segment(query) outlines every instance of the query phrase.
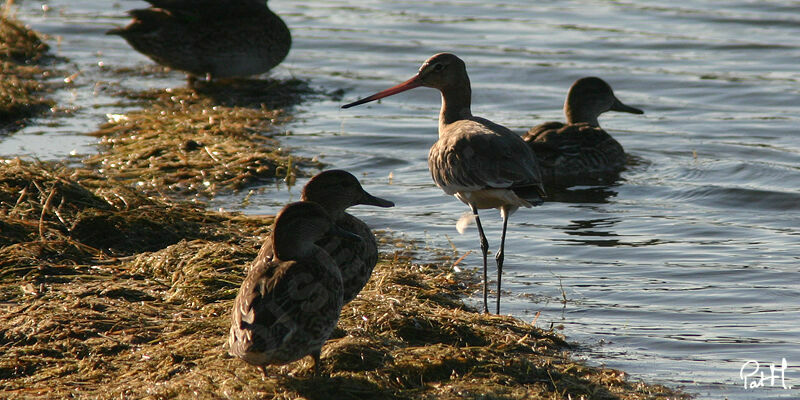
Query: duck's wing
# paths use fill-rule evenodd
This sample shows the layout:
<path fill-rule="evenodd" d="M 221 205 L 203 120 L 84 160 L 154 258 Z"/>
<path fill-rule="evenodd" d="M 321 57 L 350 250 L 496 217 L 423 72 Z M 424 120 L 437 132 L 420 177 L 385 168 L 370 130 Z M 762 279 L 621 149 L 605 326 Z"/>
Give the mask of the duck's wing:
<path fill-rule="evenodd" d="M 261 256 L 257 257 L 243 282 L 235 299 L 231 317 L 231 326 L 229 340 L 230 354 L 247 359 L 249 354 L 255 352 L 263 352 L 266 348 L 275 346 L 275 340 L 266 340 L 266 332 L 270 332 L 270 328 L 277 320 L 278 316 L 267 308 L 270 297 L 267 287 L 269 283 L 286 273 L 287 268 L 280 268 L 280 263 L 268 261 Z M 287 330 L 279 335 L 284 336 L 289 332 Z"/>
<path fill-rule="evenodd" d="M 273 260 L 274 255 L 273 244 L 272 236 L 270 235 L 264 242 L 256 258 L 253 263 L 256 265 L 263 263 L 267 263 Z"/>
<path fill-rule="evenodd" d="M 146 9 L 134 9 L 127 12 L 134 20 L 126 26 L 109 30 L 105 34 L 112 35 L 117 35 L 125 37 L 152 33 L 156 32 L 165 26 L 172 24 L 174 19 L 171 15 L 163 10 L 150 8 Z"/>
<path fill-rule="evenodd" d="M 623 168 L 626 157 L 622 146 L 602 128 L 583 123 L 558 126 L 554 124 L 550 125 L 549 129 L 543 129 L 541 125 L 532 129 L 524 138 L 530 147 L 536 154 L 542 168 L 545 180 L 548 185 L 552 184 L 566 186 L 578 184 L 595 184 L 601 181 L 612 178 Z"/>
<path fill-rule="evenodd" d="M 608 145 L 610 141 L 615 142 L 611 136 L 602 128 L 583 123 L 566 125 L 558 123 L 552 123 L 549 128 L 545 129 L 542 125 L 533 128 L 525 135 L 524 139 L 535 152 L 540 156 L 540 151 L 543 152 L 549 151 L 564 155 L 574 156 L 586 151 L 596 149 L 601 149 Z"/>
<path fill-rule="evenodd" d="M 255 264 L 244 281 L 234 303 L 230 343 L 231 354 L 239 356 L 249 353 L 260 353 L 272 350 L 291 340 L 297 340 L 296 335 L 303 335 L 308 337 L 310 341 L 324 341 L 334 326 L 342 305 L 341 280 L 340 275 L 331 275 L 327 269 L 312 261 L 273 261 Z M 333 266 L 333 261 L 325 253 L 323 261 Z M 333 325 L 329 324 L 332 319 Z"/>
<path fill-rule="evenodd" d="M 537 139 L 538 137 L 549 134 L 552 131 L 556 131 L 565 126 L 565 124 L 561 122 L 553 121 L 549 121 L 533 127 L 522 137 L 526 141 L 532 141 Z"/>
<path fill-rule="evenodd" d="M 254 0 L 150 0 L 146 0 L 154 8 L 165 10 L 174 15 L 183 18 L 196 19 L 202 15 L 227 18 L 236 15 L 245 15 L 267 9 L 266 5 L 266 1 Z"/>
<path fill-rule="evenodd" d="M 213 8 L 219 8 L 230 5 L 229 3 L 239 3 L 239 0 L 235 1 L 231 0 L 226 1 L 214 0 L 146 0 L 152 7 L 159 8 L 170 11 L 177 11 L 186 12 L 194 10 Z"/>

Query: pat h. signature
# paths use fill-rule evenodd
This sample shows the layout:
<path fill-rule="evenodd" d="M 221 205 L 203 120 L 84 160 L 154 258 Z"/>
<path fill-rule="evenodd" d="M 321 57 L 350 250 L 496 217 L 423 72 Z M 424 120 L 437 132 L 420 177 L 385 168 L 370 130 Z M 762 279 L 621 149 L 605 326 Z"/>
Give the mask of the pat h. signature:
<path fill-rule="evenodd" d="M 763 365 L 757 361 L 753 360 L 746 361 L 742 366 L 740 370 L 740 378 L 742 379 L 745 390 L 765 387 L 781 387 L 784 389 L 791 389 L 792 385 L 786 385 L 786 373 L 788 366 L 786 358 L 782 358 L 781 363 L 778 365 L 771 363 Z"/>

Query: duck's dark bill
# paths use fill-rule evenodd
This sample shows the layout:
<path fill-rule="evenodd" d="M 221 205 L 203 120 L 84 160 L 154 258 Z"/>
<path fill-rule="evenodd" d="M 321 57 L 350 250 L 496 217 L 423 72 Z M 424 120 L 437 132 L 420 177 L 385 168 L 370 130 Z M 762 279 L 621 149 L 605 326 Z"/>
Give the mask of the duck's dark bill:
<path fill-rule="evenodd" d="M 360 199 L 359 204 L 376 206 L 381 207 L 394 207 L 395 204 L 391 201 L 376 197 L 364 191 L 364 196 Z"/>
<path fill-rule="evenodd" d="M 611 108 L 612 111 L 625 112 L 636 114 L 644 114 L 643 110 L 627 105 L 623 103 L 616 98 Z"/>

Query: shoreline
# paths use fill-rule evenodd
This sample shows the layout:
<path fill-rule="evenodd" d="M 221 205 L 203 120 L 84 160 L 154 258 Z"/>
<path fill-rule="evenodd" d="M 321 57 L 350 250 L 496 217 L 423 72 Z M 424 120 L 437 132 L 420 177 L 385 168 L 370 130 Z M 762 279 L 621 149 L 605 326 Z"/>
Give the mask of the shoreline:
<path fill-rule="evenodd" d="M 11 398 L 66 396 L 101 398 L 255 398 L 270 397 L 341 398 L 580 398 L 659 399 L 688 397 L 665 387 L 626 381 L 624 372 L 573 362 L 564 337 L 552 331 L 543 331 L 512 317 L 479 314 L 460 300 L 472 292 L 473 273 L 454 273 L 450 261 L 428 264 L 413 263 L 414 243 L 380 237 L 384 251 L 368 285 L 357 298 L 343 309 L 338 328 L 323 350 L 322 368 L 327 376 L 311 377 L 310 358 L 269 370 L 276 375 L 264 380 L 256 369 L 228 355 L 224 348 L 230 307 L 246 271 L 269 231 L 272 218 L 209 211 L 196 197 L 244 188 L 275 179 L 287 179 L 320 167 L 320 163 L 265 150 L 252 157 L 238 155 L 241 149 L 279 148 L 279 144 L 261 133 L 286 121 L 289 104 L 267 104 L 274 92 L 251 101 L 253 94 L 233 87 L 232 92 L 224 87 L 166 90 L 126 94 L 143 100 L 145 108 L 120 115 L 93 134 L 102 138 L 101 151 L 77 169 L 58 164 L 3 160 L 0 169 L 0 244 L 5 249 L 0 259 L 0 333 L 5 342 L 0 363 L 0 389 Z M 296 94 L 298 102 L 309 93 L 298 83 L 253 80 L 267 87 Z M 200 175 L 190 173 L 219 167 L 219 172 Z"/>

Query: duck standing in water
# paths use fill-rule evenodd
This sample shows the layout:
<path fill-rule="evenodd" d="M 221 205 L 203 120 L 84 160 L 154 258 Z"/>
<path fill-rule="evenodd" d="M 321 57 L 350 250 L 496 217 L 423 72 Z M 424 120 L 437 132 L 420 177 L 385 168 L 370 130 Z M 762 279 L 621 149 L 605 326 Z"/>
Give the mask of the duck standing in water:
<path fill-rule="evenodd" d="M 285 364 L 310 355 L 314 358 L 315 373 L 319 372 L 321 347 L 327 340 L 337 324 L 343 303 L 341 272 L 329 254 L 314 243 L 329 234 L 356 237 L 351 233 L 340 230 L 322 207 L 314 202 L 295 202 L 284 207 L 276 218 L 271 238 L 274 254 L 271 258 L 257 257 L 242 284 L 235 300 L 232 312 L 228 344 L 230 354 L 256 366 L 266 375 L 266 365 Z"/>
<path fill-rule="evenodd" d="M 504 221 L 500 245 L 496 258 L 498 272 L 497 287 L 497 313 L 500 313 L 501 282 L 506 230 L 509 216 L 520 207 L 531 207 L 542 203 L 543 190 L 536 156 L 519 136 L 506 128 L 483 118 L 473 116 L 471 112 L 471 88 L 465 64 L 461 59 L 451 53 L 438 53 L 424 62 L 415 76 L 405 82 L 342 107 L 347 108 L 379 99 L 421 86 L 435 88 L 441 92 L 442 104 L 439 119 L 439 139 L 429 150 L 428 165 L 434 182 L 448 195 L 453 195 L 471 208 L 479 231 L 483 258 L 484 312 L 488 313 L 488 299 L 487 263 L 488 245 L 478 214 L 479 209 L 498 208 Z"/>
<path fill-rule="evenodd" d="M 353 300 L 365 285 L 369 279 L 378 259 L 378 251 L 376 239 L 369 227 L 362 221 L 346 212 L 347 208 L 357 205 L 369 205 L 381 207 L 393 207 L 395 203 L 374 196 L 365 191 L 355 176 L 344 170 L 329 170 L 317 174 L 304 186 L 300 200 L 314 202 L 320 204 L 332 218 L 337 226 L 360 237 L 360 239 L 338 235 L 327 235 L 316 243 L 328 252 L 340 268 L 343 285 L 343 301 L 345 305 Z M 272 243 L 268 240 L 260 250 L 259 258 L 272 258 Z"/>
<path fill-rule="evenodd" d="M 125 27 L 111 30 L 107 33 L 121 36 L 134 48 L 161 65 L 187 72 L 191 84 L 198 77 L 217 78 L 240 77 L 264 73 L 276 66 L 287 56 L 291 46 L 291 34 L 284 22 L 268 8 L 265 0 L 147 0 L 152 6 L 146 9 L 130 10 L 133 21 Z"/>
<path fill-rule="evenodd" d="M 615 180 L 625 165 L 627 157 L 621 145 L 599 125 L 598 116 L 607 111 L 617 111 L 643 115 L 643 110 L 626 105 L 616 98 L 610 86 L 600 78 L 592 77 L 578 79 L 570 88 L 564 106 L 567 123 L 555 122 L 547 122 L 530 129 L 523 138 L 535 153 L 540 163 L 544 183 L 549 186 L 564 187 L 578 185 L 591 185 Z"/>

